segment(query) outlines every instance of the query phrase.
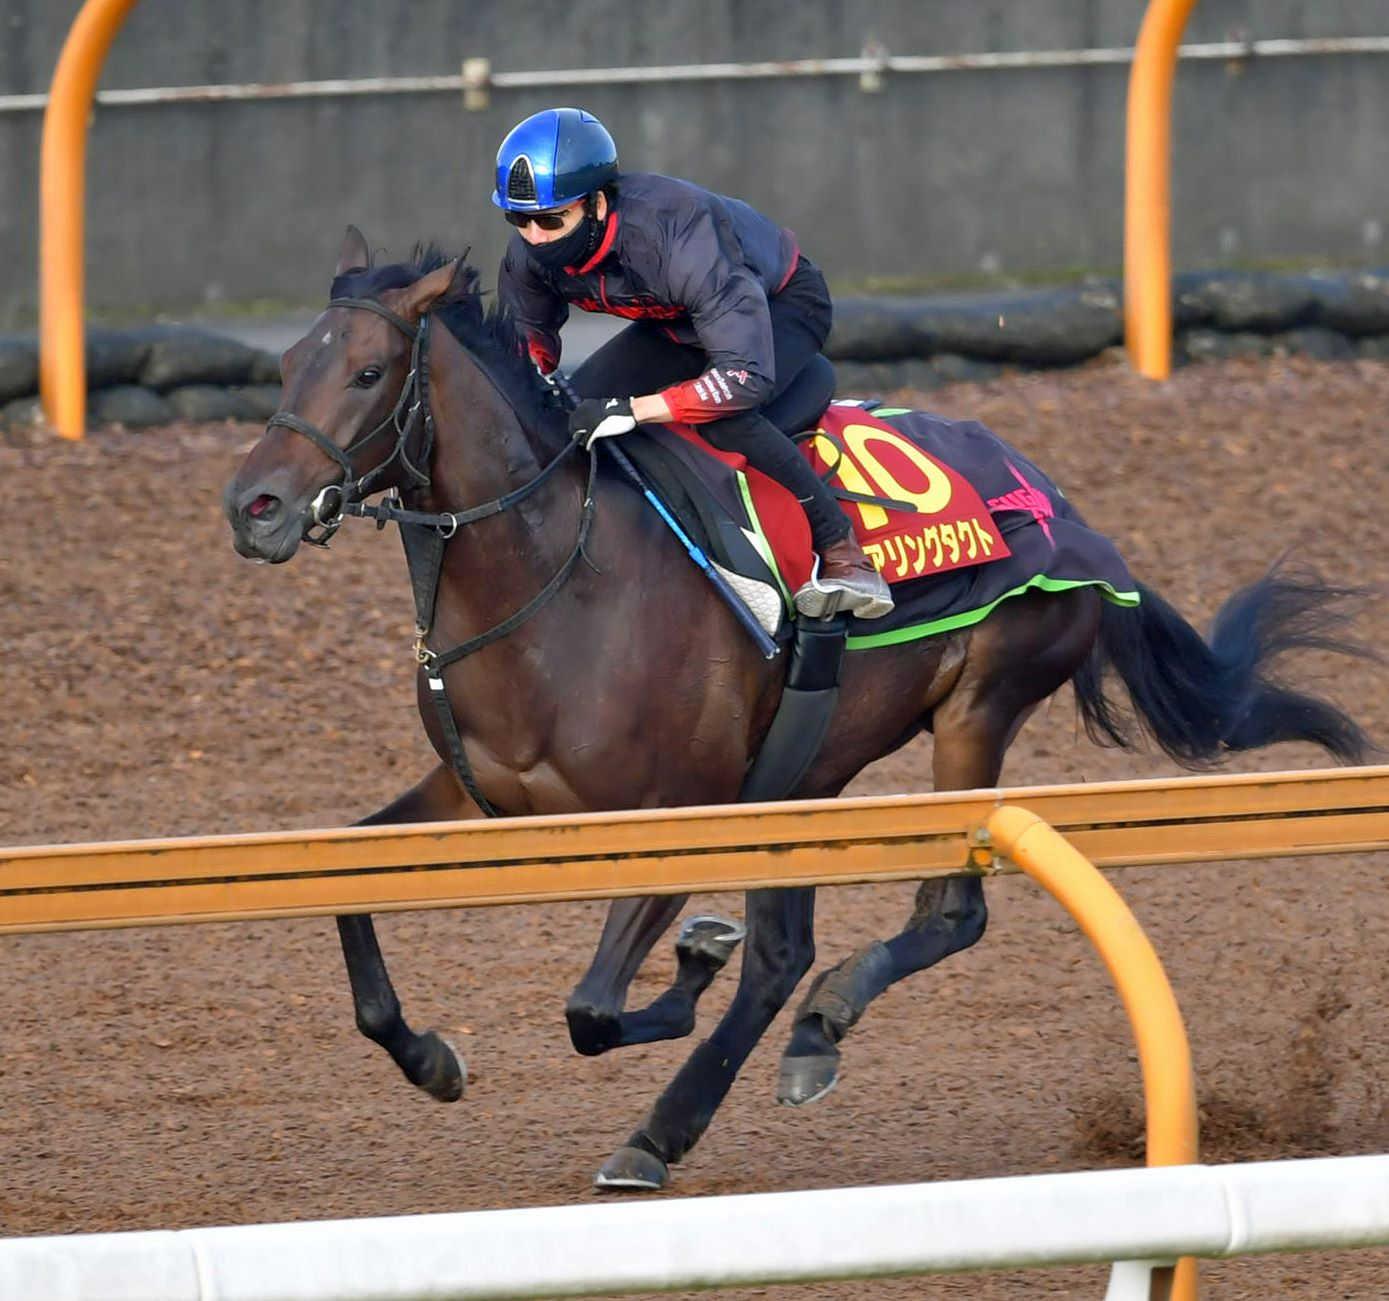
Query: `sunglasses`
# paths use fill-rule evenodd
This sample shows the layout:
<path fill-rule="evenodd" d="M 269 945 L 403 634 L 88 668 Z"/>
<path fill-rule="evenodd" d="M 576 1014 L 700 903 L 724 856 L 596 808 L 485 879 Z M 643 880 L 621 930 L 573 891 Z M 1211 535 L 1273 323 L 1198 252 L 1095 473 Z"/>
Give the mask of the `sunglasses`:
<path fill-rule="evenodd" d="M 554 231 L 561 228 L 574 205 L 570 204 L 567 208 L 554 211 L 534 213 L 510 211 L 504 213 L 505 220 L 514 227 L 521 228 L 533 223 L 541 229 L 547 231 Z"/>

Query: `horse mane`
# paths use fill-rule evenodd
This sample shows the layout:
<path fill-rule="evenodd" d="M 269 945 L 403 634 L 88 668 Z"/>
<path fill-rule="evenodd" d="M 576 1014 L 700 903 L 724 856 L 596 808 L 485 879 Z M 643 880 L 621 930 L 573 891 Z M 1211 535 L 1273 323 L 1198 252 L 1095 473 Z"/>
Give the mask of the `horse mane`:
<path fill-rule="evenodd" d="M 559 429 L 564 417 L 551 405 L 549 389 L 531 362 L 523 340 L 509 310 L 497 299 L 484 308 L 480 272 L 465 261 L 459 282 L 453 291 L 438 303 L 431 314 L 437 318 L 502 391 L 524 426 L 535 433 Z M 386 290 L 402 288 L 453 260 L 433 242 L 415 244 L 409 261 L 350 271 L 333 279 L 329 297 L 355 297 L 375 299 Z"/>

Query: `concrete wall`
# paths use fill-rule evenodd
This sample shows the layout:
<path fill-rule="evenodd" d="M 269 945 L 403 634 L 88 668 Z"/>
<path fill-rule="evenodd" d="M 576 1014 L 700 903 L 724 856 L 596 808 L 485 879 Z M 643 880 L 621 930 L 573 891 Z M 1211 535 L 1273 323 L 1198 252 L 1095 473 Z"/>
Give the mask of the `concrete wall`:
<path fill-rule="evenodd" d="M 488 203 L 495 146 L 515 120 L 549 103 L 579 103 L 601 115 L 618 140 L 624 166 L 678 173 L 751 200 L 797 230 L 806 249 L 840 282 L 903 276 L 927 282 L 977 274 L 1117 268 L 1121 260 L 1126 68 L 896 75 L 879 94 L 863 94 L 854 78 L 496 93 L 488 111 L 467 114 L 454 94 L 99 110 L 90 136 L 88 207 L 89 303 L 99 311 L 141 312 L 217 300 L 315 302 L 324 292 L 343 225 L 356 222 L 374 245 L 401 253 L 418 236 L 472 249 L 490 278 L 504 233 Z M 1132 45 L 1145 0 L 735 0 L 528 0 L 143 0 L 115 41 L 103 87 L 449 73 L 468 55 L 488 55 L 499 70 L 853 55 L 870 34 L 899 54 Z M 1278 258 L 1381 262 L 1389 207 L 1389 55 L 1270 60 L 1237 69 L 1205 62 L 1181 67 L 1175 121 L 1175 260 L 1180 267 Z M 0 114 L 0 265 L 0 324 L 33 316 L 40 115 Z M 1202 0 L 1187 29 L 1187 40 L 1389 34 L 1385 0 Z M 44 90 L 79 0 L 0 0 L 0 94 Z"/>

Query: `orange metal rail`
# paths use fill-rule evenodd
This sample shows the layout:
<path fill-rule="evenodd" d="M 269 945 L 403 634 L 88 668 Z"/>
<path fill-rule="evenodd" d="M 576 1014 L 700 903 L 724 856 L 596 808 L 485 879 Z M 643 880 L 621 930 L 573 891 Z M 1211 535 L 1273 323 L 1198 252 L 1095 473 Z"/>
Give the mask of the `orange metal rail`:
<path fill-rule="evenodd" d="M 844 884 L 1011 870 L 991 858 L 984 829 L 995 808 L 1005 802 L 1024 806 L 1053 826 L 1096 866 L 1110 867 L 1389 849 L 1389 767 L 1379 767 L 822 801 L 279 833 L 0 849 L 0 933 L 128 926 L 601 898 L 652 893 L 697 893 L 774 886 Z"/>
<path fill-rule="evenodd" d="M 1129 82 L 1125 184 L 1124 295 L 1126 341 L 1132 366 L 1146 378 L 1167 379 L 1171 371 L 1172 333 L 1170 230 L 1171 103 L 1178 48 L 1184 27 L 1197 0 L 1151 0 L 1141 26 Z"/>
<path fill-rule="evenodd" d="M 68 34 L 57 65 L 44 118 L 41 154 L 40 205 L 40 381 L 42 402 L 48 419 L 62 436 L 78 440 L 84 435 L 86 408 L 84 305 L 84 228 L 86 135 L 96 86 L 109 46 L 137 0 L 87 0 Z"/>
<path fill-rule="evenodd" d="M 53 79 L 43 129 L 40 193 L 40 388 L 46 416 L 60 434 L 73 440 L 83 437 L 86 417 L 84 231 L 86 137 L 96 86 L 108 49 L 137 0 L 86 0 L 65 42 Z M 1170 230 L 1170 128 L 1172 84 L 1182 29 L 1197 0 L 1151 0 L 1140 31 L 1129 84 L 1125 214 L 1125 333 L 1132 363 L 1146 377 L 1167 378 L 1171 366 Z"/>
<path fill-rule="evenodd" d="M 547 901 L 774 886 L 837 884 L 1023 870 L 1060 900 L 1096 946 L 1116 983 L 1133 1026 L 1144 1080 L 1150 1165 L 1191 1164 L 1198 1160 L 1197 1117 L 1190 1053 L 1178 1008 L 1159 960 L 1131 912 L 1096 867 L 1389 850 L 1389 766 L 813 802 L 584 815 L 0 850 L 0 933 Z M 1150 1296 L 1196 1301 L 1197 1263 L 1188 1258 L 1148 1273 Z"/>
<path fill-rule="evenodd" d="M 1178 1004 L 1157 954 L 1128 906 L 1095 866 L 1037 815 L 1019 806 L 1005 805 L 994 812 L 985 827 L 993 847 L 1046 889 L 1064 906 L 1098 950 L 1119 992 L 1135 1034 L 1145 1093 L 1147 1165 L 1193 1165 L 1199 1160 L 1197 1103 L 1190 1049 Z M 1168 1296 L 1173 1301 L 1194 1301 L 1198 1288 L 1197 1262 L 1188 1256 L 1173 1266 L 1159 1267 L 1149 1278 L 1150 1294 Z"/>

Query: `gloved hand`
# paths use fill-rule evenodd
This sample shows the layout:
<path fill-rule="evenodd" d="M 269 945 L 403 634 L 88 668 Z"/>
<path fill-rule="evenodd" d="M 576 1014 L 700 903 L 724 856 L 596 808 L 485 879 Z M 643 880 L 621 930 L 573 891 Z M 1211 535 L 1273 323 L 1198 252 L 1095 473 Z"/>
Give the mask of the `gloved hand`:
<path fill-rule="evenodd" d="M 569 427 L 571 436 L 587 450 L 597 439 L 624 434 L 635 428 L 637 423 L 633 415 L 630 400 L 625 398 L 589 399 L 580 402 L 570 414 Z"/>

